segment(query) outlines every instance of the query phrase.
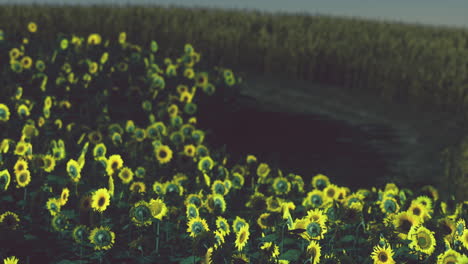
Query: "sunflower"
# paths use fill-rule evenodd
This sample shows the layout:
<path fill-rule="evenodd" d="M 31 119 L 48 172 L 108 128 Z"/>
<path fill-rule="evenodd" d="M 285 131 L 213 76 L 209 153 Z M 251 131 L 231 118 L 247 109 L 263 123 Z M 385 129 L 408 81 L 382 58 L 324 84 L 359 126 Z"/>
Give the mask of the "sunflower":
<path fill-rule="evenodd" d="M 100 35 L 96 33 L 94 33 L 89 35 L 87 41 L 88 45 L 99 45 L 101 43 L 102 39 Z"/>
<path fill-rule="evenodd" d="M 417 225 L 421 222 L 420 218 L 406 211 L 402 211 L 394 215 L 394 219 L 393 219 L 392 223 L 395 229 L 398 233 L 398 236 L 402 239 L 406 239 L 407 235 L 410 230 L 412 226 Z"/>
<path fill-rule="evenodd" d="M 88 139 L 92 144 L 99 145 L 102 141 L 103 137 L 101 132 L 99 131 L 92 131 L 92 132 L 88 134 Z M 105 154 L 106 153 L 102 154 L 105 155 Z M 105 148 L 105 145 L 104 146 Z"/>
<path fill-rule="evenodd" d="M 11 176 L 8 170 L 7 169 L 3 169 L 5 170 L 0 171 L 0 190 L 2 190 L 6 191 L 8 188 L 11 180 Z"/>
<path fill-rule="evenodd" d="M 226 210 L 226 202 L 223 195 L 219 194 L 214 194 L 213 197 L 212 196 L 215 211 L 218 210 L 219 210 L 220 213 L 224 213 Z"/>
<path fill-rule="evenodd" d="M 82 244 L 86 242 L 86 240 L 89 236 L 89 230 L 87 226 L 83 225 L 79 225 L 75 227 L 72 232 L 72 236 L 75 242 L 79 244 Z"/>
<path fill-rule="evenodd" d="M 19 259 L 14 256 L 13 256 L 6 258 L 3 260 L 4 264 L 17 264 L 19 260 Z"/>
<path fill-rule="evenodd" d="M 430 255 L 434 252 L 435 248 L 436 242 L 434 235 L 434 232 L 429 230 L 420 224 L 416 225 L 413 225 L 410 230 L 408 234 L 408 238 L 412 241 L 409 245 L 409 247 L 417 251 Z"/>
<path fill-rule="evenodd" d="M 242 218 L 238 216 L 236 216 L 235 220 L 234 220 L 232 225 L 234 233 L 238 233 L 242 227 L 248 225 L 248 224 L 245 219 Z"/>
<path fill-rule="evenodd" d="M 23 156 L 27 153 L 28 149 L 28 143 L 27 143 L 23 141 L 19 141 L 16 145 L 14 152 L 14 154 L 19 156 Z"/>
<path fill-rule="evenodd" d="M 397 263 L 393 260 L 393 257 L 394 253 L 392 249 L 389 245 L 382 247 L 379 245 L 375 246 L 374 245 L 373 251 L 371 255 L 372 260 L 373 258 L 374 264 L 393 264 Z"/>
<path fill-rule="evenodd" d="M 60 214 L 55 214 L 57 215 L 54 215 L 51 221 L 52 228 L 56 231 L 59 232 L 66 231 L 64 230 L 68 229 L 68 220 L 64 215 Z"/>
<path fill-rule="evenodd" d="M 215 222 L 216 224 L 217 229 L 222 231 L 225 235 L 229 235 L 230 233 L 230 227 L 227 220 L 224 217 L 218 216 Z"/>
<path fill-rule="evenodd" d="M 333 184 L 329 184 L 323 189 L 323 193 L 327 199 L 332 200 L 337 200 L 339 195 L 339 191 L 340 189 L 337 185 Z"/>
<path fill-rule="evenodd" d="M 157 194 L 159 195 L 163 195 L 164 193 L 164 185 L 158 181 L 155 181 L 152 186 L 153 191 Z"/>
<path fill-rule="evenodd" d="M 271 220 L 271 214 L 269 213 L 262 213 L 257 219 L 257 223 L 260 227 L 262 229 L 267 229 L 273 226 L 273 223 L 270 223 L 272 222 L 268 220 Z"/>
<path fill-rule="evenodd" d="M 171 195 L 182 196 L 183 194 L 183 190 L 184 190 L 182 186 L 173 181 L 169 181 L 164 184 L 164 194 L 167 195 Z"/>
<path fill-rule="evenodd" d="M 322 190 L 330 184 L 330 181 L 328 177 L 322 174 L 316 174 L 312 179 L 312 184 L 313 188 L 317 189 Z"/>
<path fill-rule="evenodd" d="M 199 217 L 199 212 L 197 207 L 193 204 L 188 204 L 186 207 L 186 215 L 187 219 L 189 219 Z"/>
<path fill-rule="evenodd" d="M 440 231 L 437 233 L 440 235 L 442 235 L 445 240 L 452 240 L 452 238 L 454 238 L 456 234 L 456 229 L 455 222 L 449 218 L 448 217 L 444 217 L 444 218 L 438 220 L 437 223 L 437 227 L 438 227 Z"/>
<path fill-rule="evenodd" d="M 32 67 L 33 62 L 31 58 L 32 57 L 26 56 L 24 56 L 20 61 L 21 64 L 24 69 L 28 69 Z"/>
<path fill-rule="evenodd" d="M 21 158 L 19 158 L 15 164 L 14 167 L 14 172 L 16 175 L 25 170 L 28 170 L 28 163 L 25 159 Z"/>
<path fill-rule="evenodd" d="M 465 228 L 463 232 L 459 237 L 458 239 L 465 248 L 466 249 L 468 250 L 468 229 Z"/>
<path fill-rule="evenodd" d="M 134 173 L 135 177 L 142 179 L 145 177 L 146 173 L 146 169 L 144 167 L 138 166 Z"/>
<path fill-rule="evenodd" d="M 248 241 L 250 234 L 249 229 L 249 225 L 247 224 L 243 226 L 242 226 L 236 234 L 236 236 L 235 245 L 238 251 L 241 251 L 246 245 Z"/>
<path fill-rule="evenodd" d="M 95 146 L 93 150 L 93 155 L 95 160 L 96 160 L 100 157 L 104 157 L 106 155 L 107 149 L 104 143 L 100 143 L 96 145 Z"/>
<path fill-rule="evenodd" d="M 62 203 L 61 199 L 53 198 L 49 198 L 46 204 L 46 208 L 48 209 L 50 214 L 53 216 L 60 212 Z"/>
<path fill-rule="evenodd" d="M 280 198 L 273 196 L 271 196 L 266 199 L 267 209 L 268 211 L 273 212 L 281 212 L 281 205 L 282 201 Z"/>
<path fill-rule="evenodd" d="M 88 70 L 90 74 L 95 74 L 97 72 L 98 68 L 98 66 L 99 66 L 97 62 L 91 62 L 90 64 L 89 62 Z"/>
<path fill-rule="evenodd" d="M 316 221 L 322 224 L 326 224 L 327 220 L 328 222 L 328 218 L 327 214 L 324 213 L 323 210 L 319 209 L 313 209 L 315 210 L 311 210 L 307 211 L 307 215 L 304 217 L 310 221 Z"/>
<path fill-rule="evenodd" d="M 208 74 L 205 72 L 197 72 L 194 78 L 195 80 L 195 85 L 198 87 L 203 87 L 207 86 L 208 82 Z"/>
<path fill-rule="evenodd" d="M 110 203 L 110 195 L 107 189 L 105 188 L 100 188 L 93 193 L 92 198 L 91 206 L 94 210 L 102 213 L 102 212 L 106 210 Z"/>
<path fill-rule="evenodd" d="M 79 204 L 79 210 L 85 212 L 89 211 L 91 208 L 92 199 L 92 195 L 88 194 L 81 197 Z"/>
<path fill-rule="evenodd" d="M 55 158 L 51 155 L 46 155 L 42 157 L 43 162 L 44 166 L 42 167 L 45 172 L 51 172 L 55 169 L 56 163 Z"/>
<path fill-rule="evenodd" d="M 60 198 L 61 206 L 63 206 L 67 203 L 69 196 L 69 189 L 67 188 L 63 188 L 62 191 Z"/>
<path fill-rule="evenodd" d="M 189 232 L 191 237 L 195 237 L 199 234 L 203 232 L 208 231 L 210 230 L 206 222 L 206 220 L 199 217 L 195 217 L 195 218 L 190 219 L 188 223 L 187 222 L 188 227 L 187 232 Z"/>
<path fill-rule="evenodd" d="M 313 207 L 314 208 L 320 207 L 321 206 L 330 200 L 323 194 L 323 191 L 315 189 L 308 193 L 306 198 L 303 199 L 302 205 L 307 208 Z"/>
<path fill-rule="evenodd" d="M 270 172 L 270 168 L 268 164 L 264 163 L 260 163 L 258 167 L 257 168 L 256 172 L 257 174 L 260 178 L 258 179 L 264 179 L 268 176 Z"/>
<path fill-rule="evenodd" d="M 144 184 L 145 183 L 140 181 L 136 181 L 132 183 L 129 188 L 131 192 L 138 193 L 145 193 L 146 191 L 146 185 Z"/>
<path fill-rule="evenodd" d="M 416 216 L 417 216 L 423 221 L 427 220 L 431 218 L 428 208 L 425 205 L 420 202 L 412 201 L 412 202 L 410 206 L 407 210 L 409 212 Z"/>
<path fill-rule="evenodd" d="M 260 247 L 261 250 L 265 251 L 265 253 L 269 255 L 269 259 L 272 261 L 276 260 L 279 255 L 279 247 L 272 242 L 264 242 Z"/>
<path fill-rule="evenodd" d="M 170 161 L 172 158 L 172 150 L 166 145 L 162 145 L 155 150 L 155 153 L 156 157 L 160 164 L 164 164 L 170 162 Z"/>
<path fill-rule="evenodd" d="M 166 204 L 160 199 L 151 199 L 149 203 L 149 207 L 151 211 L 153 217 L 160 220 L 167 214 L 168 210 Z"/>
<path fill-rule="evenodd" d="M 186 205 L 190 204 L 194 204 L 195 206 L 200 207 L 202 204 L 202 200 L 203 198 L 201 194 L 190 194 L 188 195 L 187 195 L 185 200 L 184 203 Z"/>
<path fill-rule="evenodd" d="M 72 159 L 71 159 L 67 162 L 66 169 L 68 174 L 72 180 L 75 183 L 79 181 L 81 177 L 81 168 L 78 162 Z"/>
<path fill-rule="evenodd" d="M 226 187 L 223 182 L 219 180 L 215 180 L 211 186 L 212 193 L 215 194 L 226 195 L 228 191 Z"/>
<path fill-rule="evenodd" d="M 92 244 L 94 244 L 94 249 L 97 250 L 107 250 L 111 248 L 115 242 L 115 233 L 111 231 L 109 227 L 104 227 L 100 226 L 102 227 L 97 227 L 92 230 L 89 236 L 89 239 Z"/>
<path fill-rule="evenodd" d="M 324 235 L 327 231 L 327 227 L 323 222 L 323 220 L 313 221 L 311 221 L 307 219 L 304 220 L 306 221 L 305 228 L 305 232 L 301 233 L 301 236 L 310 241 L 310 240 L 315 239 L 323 239 Z"/>
<path fill-rule="evenodd" d="M 195 149 L 196 149 L 194 145 L 192 144 L 188 145 L 185 145 L 184 148 L 184 155 L 188 156 L 189 157 L 194 157 L 195 155 Z"/>
<path fill-rule="evenodd" d="M 199 157 L 204 157 L 209 155 L 209 151 L 207 147 L 203 145 L 198 145 L 196 148 L 196 155 Z"/>
<path fill-rule="evenodd" d="M 17 112 L 20 117 L 26 117 L 30 115 L 30 111 L 28 107 L 24 104 L 20 104 L 17 109 Z"/>
<path fill-rule="evenodd" d="M 310 241 L 308 246 L 306 249 L 307 255 L 310 259 L 310 263 L 313 264 L 317 264 L 320 262 L 321 252 L 321 248 L 318 242 L 314 240 Z"/>
<path fill-rule="evenodd" d="M 277 195 L 288 194 L 291 189 L 291 183 L 284 177 L 276 177 L 273 182 L 273 189 Z"/>
<path fill-rule="evenodd" d="M 33 22 L 29 22 L 27 27 L 29 32 L 33 33 L 37 32 L 37 24 Z"/>
<path fill-rule="evenodd" d="M 0 104 L 0 121 L 1 121 L 5 122 L 9 120 L 10 116 L 10 111 L 7 105 L 3 104 Z"/>
<path fill-rule="evenodd" d="M 6 212 L 0 215 L 0 227 L 2 227 L 11 230 L 15 230 L 18 228 L 20 220 L 17 214 L 9 211 Z"/>
<path fill-rule="evenodd" d="M 457 261 L 461 256 L 462 255 L 458 252 L 452 249 L 449 249 L 444 252 L 438 255 L 437 258 L 437 264 L 447 264 L 458 263 Z"/>
<path fill-rule="evenodd" d="M 396 199 L 391 197 L 385 197 L 380 203 L 380 207 L 381 211 L 385 214 L 396 213 L 399 211 L 400 207 Z"/>
<path fill-rule="evenodd" d="M 123 167 L 120 171 L 118 175 L 118 176 L 122 181 L 123 184 L 129 184 L 133 179 L 133 175 L 134 175 L 131 169 L 127 167 Z"/>
<path fill-rule="evenodd" d="M 117 171 L 123 167 L 123 161 L 120 155 L 116 154 L 112 155 L 108 158 L 108 159 L 106 171 L 108 175 L 112 175 L 117 172 Z"/>
<path fill-rule="evenodd" d="M 30 171 L 28 170 L 24 170 L 16 174 L 16 180 L 20 188 L 21 187 L 25 187 L 30 183 L 31 179 Z"/>
<path fill-rule="evenodd" d="M 152 215 L 149 203 L 145 201 L 138 201 L 140 202 L 135 203 L 133 207 L 131 208 L 130 213 L 131 220 L 133 221 L 135 225 L 139 227 L 146 226 L 150 225 L 152 222 Z"/>
<path fill-rule="evenodd" d="M 430 214 L 431 213 L 433 212 L 433 201 L 427 196 L 426 196 L 422 195 L 424 196 L 419 196 L 411 202 L 422 204 Z"/>

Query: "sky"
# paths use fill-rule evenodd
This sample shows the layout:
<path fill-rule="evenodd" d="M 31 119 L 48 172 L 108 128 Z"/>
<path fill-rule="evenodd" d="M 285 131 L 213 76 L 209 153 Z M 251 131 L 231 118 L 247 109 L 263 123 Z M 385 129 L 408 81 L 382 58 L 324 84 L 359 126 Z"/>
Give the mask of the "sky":
<path fill-rule="evenodd" d="M 69 3 L 87 5 L 97 4 L 132 5 L 141 5 L 154 4 L 166 6 L 173 5 L 188 7 L 198 6 L 243 9 L 254 9 L 262 11 L 273 12 L 279 11 L 284 12 L 305 12 L 313 14 L 321 14 L 345 16 L 358 17 L 415 23 L 461 27 L 468 28 L 468 0 L 350 0 L 0 0 L 0 4 L 9 3 L 26 4 L 30 3 L 65 4 Z"/>

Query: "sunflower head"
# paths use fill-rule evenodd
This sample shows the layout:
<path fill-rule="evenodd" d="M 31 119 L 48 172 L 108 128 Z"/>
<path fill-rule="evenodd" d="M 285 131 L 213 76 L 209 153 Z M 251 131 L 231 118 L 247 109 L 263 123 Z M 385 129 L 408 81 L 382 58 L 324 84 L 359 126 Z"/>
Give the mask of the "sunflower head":
<path fill-rule="evenodd" d="M 151 199 L 149 203 L 148 204 L 151 211 L 152 216 L 156 219 L 162 220 L 163 217 L 167 215 L 168 210 L 166 204 L 160 199 Z"/>
<path fill-rule="evenodd" d="M 63 206 L 67 203 L 69 196 L 70 191 L 69 190 L 68 188 L 63 188 L 60 198 L 61 206 Z"/>
<path fill-rule="evenodd" d="M 191 234 L 190 235 L 191 237 L 195 237 L 200 234 L 200 233 L 209 231 L 209 228 L 207 222 L 206 224 L 206 220 L 199 217 L 194 217 L 196 218 L 191 218 L 187 224 L 188 226 L 187 232 Z"/>
<path fill-rule="evenodd" d="M 152 222 L 152 214 L 149 203 L 148 203 L 144 201 L 140 201 L 136 203 L 135 203 L 133 207 L 130 210 L 130 216 L 135 225 L 140 227 L 143 226 L 147 226 L 151 224 Z"/>
<path fill-rule="evenodd" d="M 381 247 L 380 245 L 376 245 L 378 246 L 375 246 L 372 253 L 371 252 L 371 257 L 374 261 L 374 263 L 379 264 L 395 264 L 395 262 L 393 258 L 394 253 L 392 249 L 389 245 L 387 246 Z"/>
<path fill-rule="evenodd" d="M 92 198 L 91 206 L 95 211 L 102 212 L 106 210 L 106 209 L 110 204 L 110 195 L 107 189 L 106 188 L 102 188 L 97 190 L 93 193 Z"/>
<path fill-rule="evenodd" d="M 408 234 L 408 238 L 412 241 L 410 242 L 409 247 L 417 251 L 430 255 L 434 252 L 435 248 L 436 242 L 434 235 L 434 232 L 429 230 L 420 224 L 416 225 L 413 225 L 410 230 Z"/>
<path fill-rule="evenodd" d="M 17 183 L 19 187 L 25 187 L 30 183 L 31 179 L 30 171 L 28 170 L 24 170 L 16 174 L 16 177 Z"/>
<path fill-rule="evenodd" d="M 0 190 L 5 191 L 8 189 L 11 180 L 11 176 L 8 170 L 7 169 L 3 169 L 5 170 L 0 171 Z"/>
<path fill-rule="evenodd" d="M 155 152 L 156 158 L 159 162 L 161 164 L 165 164 L 171 161 L 172 157 L 172 150 L 166 145 L 162 145 L 156 149 Z"/>
<path fill-rule="evenodd" d="M 2 228 L 10 230 L 15 230 L 18 228 L 20 220 L 17 214 L 9 211 L 6 212 L 0 215 L 0 228 Z"/>
<path fill-rule="evenodd" d="M 130 185 L 130 191 L 134 193 L 145 193 L 146 191 L 146 184 L 145 186 L 144 182 L 138 181 L 134 182 Z"/>
<path fill-rule="evenodd" d="M 78 162 L 72 159 L 70 159 L 67 163 L 67 170 L 68 174 L 72 180 L 74 182 L 78 182 L 81 176 L 81 168 Z"/>
<path fill-rule="evenodd" d="M 330 181 L 328 177 L 322 174 L 316 174 L 312 179 L 312 186 L 316 189 L 322 190 L 330 184 Z"/>
<path fill-rule="evenodd" d="M 108 158 L 106 172 L 107 170 L 108 175 L 112 175 L 122 168 L 124 163 L 120 155 L 116 154 L 115 154 L 113 155 L 112 155 Z"/>
<path fill-rule="evenodd" d="M 83 225 L 79 225 L 75 227 L 72 232 L 72 236 L 75 242 L 79 244 L 81 244 L 86 243 L 87 239 L 89 236 L 89 230 L 87 226 Z"/>
<path fill-rule="evenodd" d="M 279 195 L 288 194 L 291 189 L 291 183 L 284 177 L 276 177 L 273 182 L 273 188 L 276 194 Z"/>
<path fill-rule="evenodd" d="M 59 213 L 55 215 L 54 215 L 51 221 L 51 224 L 54 230 L 58 232 L 61 232 L 66 230 L 69 226 L 68 219 L 63 215 Z"/>
<path fill-rule="evenodd" d="M 118 175 L 118 176 L 122 181 L 123 184 L 129 184 L 133 179 L 133 175 L 134 175 L 133 171 L 129 168 L 127 167 L 123 167 L 120 171 Z"/>
<path fill-rule="evenodd" d="M 247 223 L 246 225 L 242 226 L 236 234 L 236 236 L 235 245 L 238 251 L 242 251 L 242 250 L 246 245 L 248 241 L 250 234 L 249 230 L 249 226 Z"/>
<path fill-rule="evenodd" d="M 107 250 L 111 248 L 115 242 L 115 233 L 111 231 L 109 227 L 97 227 L 92 230 L 89 236 L 90 243 L 91 242 L 94 246 L 95 250 Z"/>

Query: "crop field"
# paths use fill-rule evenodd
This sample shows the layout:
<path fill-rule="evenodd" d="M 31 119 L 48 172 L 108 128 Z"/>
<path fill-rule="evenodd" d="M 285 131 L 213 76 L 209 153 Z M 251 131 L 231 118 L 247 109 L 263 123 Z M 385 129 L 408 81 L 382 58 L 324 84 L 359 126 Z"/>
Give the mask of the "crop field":
<path fill-rule="evenodd" d="M 211 31 L 208 25 L 203 25 L 204 33 L 186 32 L 187 38 L 178 32 L 171 41 L 165 38 L 172 30 L 170 26 L 154 25 L 167 34 L 152 38 L 148 26 L 136 33 L 137 25 L 125 25 L 125 19 L 115 20 L 111 17 L 95 31 L 85 25 L 82 30 L 67 20 L 52 27 L 55 16 L 26 15 L 11 7 L 0 7 L 0 215 L 0 257 L 6 264 L 41 263 L 79 264 L 90 263 L 336 263 L 468 263 L 467 201 L 440 199 L 438 189 L 429 185 L 412 190 L 390 181 L 383 186 L 355 189 L 335 184 L 332 176 L 320 174 L 308 178 L 283 169 L 246 151 L 243 159 L 233 160 L 225 151 L 213 147 L 209 142 L 214 137 L 198 126 L 200 106 L 210 100 L 222 100 L 226 95 L 235 96 L 242 79 L 234 68 L 241 69 L 242 63 L 222 54 L 241 52 L 228 38 L 240 38 L 235 31 Z M 350 54 L 337 44 L 337 53 L 318 53 L 316 58 L 304 65 L 302 51 L 285 44 L 288 49 L 282 49 L 271 40 L 280 29 L 271 21 L 268 27 L 255 26 L 261 32 L 263 59 L 261 71 L 285 71 L 298 76 L 308 70 L 319 80 L 357 85 L 375 85 L 380 74 L 364 79 L 364 68 L 359 68 L 360 75 L 345 75 L 358 68 L 340 68 L 339 62 Z M 399 60 L 386 53 L 389 70 L 382 93 L 389 96 L 395 92 L 392 81 L 426 80 L 411 77 L 400 78 Z M 462 64 L 467 61 L 454 55 L 467 51 L 461 32 L 445 33 L 448 38 L 456 35 L 456 42 L 434 42 L 460 48 L 452 50 L 453 58 L 446 63 Z M 468 75 L 449 81 L 461 69 L 448 67 L 444 80 L 454 86 L 465 81 Z M 431 102 L 431 94 L 415 84 L 412 94 L 425 94 L 423 102 Z M 448 107 L 452 94 L 442 92 L 440 107 Z M 196 38 L 197 34 L 216 35 L 217 43 Z M 291 62 L 281 62 L 288 50 L 298 50 Z M 367 61 L 356 61 L 349 65 L 376 65 L 370 55 Z M 25 23 L 7 23 L 8 16 L 21 16 Z M 431 82 L 428 67 L 419 77 Z M 167 25 L 176 24 L 184 20 L 166 20 Z M 252 52 L 259 47 L 252 44 L 245 52 Z M 319 62 L 336 55 L 324 65 Z M 412 64 L 401 70 L 409 73 Z M 79 22 L 94 18 L 89 14 Z M 329 46 L 323 41 L 316 48 Z M 395 48 L 402 43 L 387 43 Z M 333 67 L 342 71 L 327 72 Z M 424 45 L 416 40 L 414 45 Z"/>

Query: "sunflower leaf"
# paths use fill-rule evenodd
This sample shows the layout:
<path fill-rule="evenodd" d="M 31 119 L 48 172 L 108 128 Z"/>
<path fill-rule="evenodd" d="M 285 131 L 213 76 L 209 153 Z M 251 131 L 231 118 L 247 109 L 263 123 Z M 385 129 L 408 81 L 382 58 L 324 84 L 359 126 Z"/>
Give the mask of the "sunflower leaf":
<path fill-rule="evenodd" d="M 260 237 L 261 241 L 267 242 L 271 242 L 275 241 L 278 237 L 278 235 L 276 234 L 269 234 L 271 235 L 267 235 L 261 238 Z"/>
<path fill-rule="evenodd" d="M 3 196 L 1 199 L 2 201 L 13 202 L 13 199 L 11 195 L 5 195 L 7 196 Z"/>
<path fill-rule="evenodd" d="M 48 181 L 52 183 L 57 183 L 55 184 L 63 185 L 67 183 L 69 179 L 55 175 L 48 175 L 47 178 Z"/>
<path fill-rule="evenodd" d="M 190 264 L 195 263 L 201 260 L 201 258 L 199 257 L 193 256 L 189 256 L 189 257 L 181 259 L 179 262 L 179 264 Z"/>
<path fill-rule="evenodd" d="M 301 254 L 302 253 L 298 250 L 292 249 L 287 251 L 281 255 L 281 259 L 283 259 L 287 260 L 291 262 L 296 262 Z"/>
<path fill-rule="evenodd" d="M 350 242 L 354 240 L 355 240 L 355 236 L 351 235 L 347 235 L 341 238 L 341 242 L 346 243 Z"/>

